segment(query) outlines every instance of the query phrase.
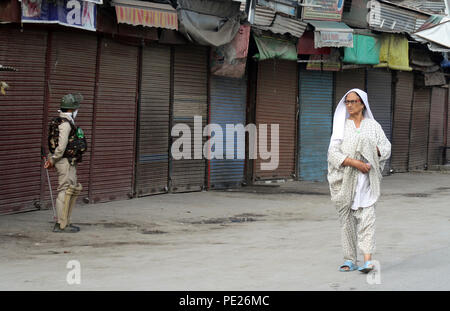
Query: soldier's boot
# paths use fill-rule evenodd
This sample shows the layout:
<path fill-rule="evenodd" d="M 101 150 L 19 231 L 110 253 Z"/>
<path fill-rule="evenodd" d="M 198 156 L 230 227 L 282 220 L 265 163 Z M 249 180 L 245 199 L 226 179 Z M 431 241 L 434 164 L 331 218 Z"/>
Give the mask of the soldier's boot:
<path fill-rule="evenodd" d="M 66 194 L 66 190 L 62 190 L 61 192 L 60 190 L 56 198 L 55 208 L 56 208 L 57 219 L 55 225 L 53 229 L 53 232 L 60 232 L 64 231 L 61 228 L 60 224 L 64 222 L 63 217 L 64 219 L 64 209 Z"/>
<path fill-rule="evenodd" d="M 70 219 L 72 211 L 76 203 L 77 198 L 81 192 L 83 188 L 81 184 L 79 182 L 77 186 L 71 186 L 73 192 L 70 200 L 68 212 L 67 217 L 67 225 L 71 231 L 77 232 L 80 231 L 80 228 L 71 224 Z"/>
<path fill-rule="evenodd" d="M 72 197 L 74 193 L 73 187 L 71 186 L 69 186 L 66 190 L 65 192 L 64 203 L 61 215 L 59 216 L 60 218 L 59 225 L 60 223 L 60 229 L 64 230 L 68 223 L 68 214 L 70 206 L 70 202 Z"/>

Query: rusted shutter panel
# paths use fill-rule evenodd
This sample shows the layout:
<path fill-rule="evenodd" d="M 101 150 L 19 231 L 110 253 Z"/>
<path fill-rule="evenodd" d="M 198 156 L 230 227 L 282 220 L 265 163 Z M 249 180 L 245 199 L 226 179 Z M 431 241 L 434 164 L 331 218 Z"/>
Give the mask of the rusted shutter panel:
<path fill-rule="evenodd" d="M 270 160 L 262 160 L 259 151 L 261 146 L 258 140 L 258 157 L 254 162 L 256 166 L 254 169 L 256 179 L 290 178 L 295 176 L 296 117 L 297 103 L 297 65 L 295 62 L 283 60 L 266 60 L 258 63 L 257 93 L 256 104 L 256 124 L 258 128 L 258 137 L 260 136 L 259 125 L 263 124 L 267 124 L 267 149 L 270 150 L 271 142 L 271 124 L 279 124 L 279 164 L 277 169 L 273 170 L 261 170 L 261 163 L 268 163 Z"/>
<path fill-rule="evenodd" d="M 203 144 L 206 140 L 206 136 L 201 138 L 202 144 L 197 146 L 194 143 L 194 116 L 202 116 L 202 127 L 200 130 L 200 136 L 207 121 L 207 89 L 208 85 L 207 76 L 207 48 L 196 46 L 184 46 L 175 48 L 174 61 L 174 92 L 173 115 L 172 127 L 178 124 L 185 124 L 190 127 L 192 136 L 191 143 L 191 159 L 171 160 L 171 169 L 170 173 L 171 185 L 171 191 L 176 192 L 201 190 L 205 187 L 206 162 L 203 156 Z M 201 159 L 194 159 L 195 152 L 202 154 Z M 172 138 L 176 140 L 177 136 Z"/>
<path fill-rule="evenodd" d="M 299 83 L 300 87 L 299 92 L 300 103 L 299 126 L 299 176 L 301 180 L 314 181 L 325 181 L 327 176 L 327 155 L 330 138 L 332 131 L 332 120 L 333 76 L 331 72 L 326 72 L 302 70 L 300 72 Z"/>
<path fill-rule="evenodd" d="M 223 136 L 223 159 L 211 159 L 210 163 L 209 182 L 209 187 L 216 189 L 221 188 L 226 188 L 240 185 L 244 178 L 244 168 L 245 164 L 244 159 L 238 159 L 238 146 L 242 144 L 245 153 L 245 134 L 241 137 L 236 134 L 229 136 L 226 135 L 226 128 L 227 124 L 245 126 L 246 100 L 246 93 L 247 87 L 246 78 L 238 79 L 214 76 L 211 79 L 210 123 L 221 125 Z M 226 158 L 227 148 L 227 144 L 232 144 L 234 151 L 234 158 L 230 159 Z"/>
<path fill-rule="evenodd" d="M 101 45 L 101 50 L 98 83 L 98 91 L 94 113 L 93 144 L 92 148 L 93 156 L 91 166 L 91 181 L 89 194 L 95 203 L 130 197 L 133 193 L 133 185 L 135 150 L 136 105 L 138 48 L 120 44 L 111 40 L 103 39 Z"/>
<path fill-rule="evenodd" d="M 0 94 L 0 214 L 36 209 L 34 203 L 40 201 L 41 168 L 43 163 L 40 156 L 41 151 L 44 104 L 45 61 L 47 42 L 47 33 L 42 31 L 21 31 L 14 29 L 9 29 L 5 27 L 0 32 L 0 64 L 4 66 L 11 66 L 17 69 L 17 72 L 0 71 L 0 80 L 8 83 L 10 87 L 5 96 Z"/>
<path fill-rule="evenodd" d="M 367 91 L 370 108 L 376 120 L 382 127 L 388 140 L 392 141 L 391 137 L 392 125 L 392 75 L 390 71 L 373 69 L 367 71 Z M 390 165 L 391 159 L 389 159 L 385 165 L 383 175 L 388 175 L 390 170 Z"/>
<path fill-rule="evenodd" d="M 353 69 L 351 70 L 347 70 L 336 72 L 334 97 L 333 110 L 334 111 L 337 105 L 341 99 L 349 90 L 354 88 L 358 88 L 365 91 L 365 69 Z"/>
<path fill-rule="evenodd" d="M 169 121 L 171 66 L 171 52 L 170 47 L 157 46 L 159 47 L 145 47 L 143 50 L 140 103 L 139 110 L 138 155 L 136 177 L 136 188 L 138 196 L 167 192 L 168 188 L 169 135 L 170 131 L 169 126 Z"/>
<path fill-rule="evenodd" d="M 414 90 L 414 92 L 410 136 L 409 159 L 409 170 L 421 170 L 426 168 L 427 160 L 428 133 L 429 125 L 430 97 L 430 88 L 419 88 Z"/>
<path fill-rule="evenodd" d="M 87 151 L 83 156 L 82 162 L 77 165 L 77 175 L 78 181 L 84 186 L 80 197 L 87 197 L 89 189 L 89 180 L 91 153 L 94 92 L 95 84 L 97 45 L 97 36 L 94 34 L 83 34 L 67 31 L 63 32 L 55 32 L 51 34 L 51 51 L 48 65 L 50 70 L 49 73 L 48 84 L 49 97 L 48 118 L 45 130 L 44 140 L 47 140 L 48 129 L 48 125 L 51 119 L 59 115 L 60 101 L 65 94 L 77 92 L 83 94 L 83 101 L 80 106 L 77 116 L 75 120 L 76 125 L 82 128 L 86 136 L 88 145 Z M 54 194 L 58 185 L 58 179 L 56 174 L 56 170 L 50 170 L 50 175 Z M 47 207 L 51 207 L 50 196 L 46 179 L 44 183 L 45 194 L 43 199 Z M 47 150 L 47 142 L 45 144 Z"/>
<path fill-rule="evenodd" d="M 408 172 L 408 157 L 410 137 L 410 133 L 411 113 L 413 96 L 414 82 L 414 76 L 412 72 L 397 72 L 397 81 L 395 85 L 395 96 L 393 123 L 393 132 L 391 154 L 391 166 L 395 172 Z"/>
<path fill-rule="evenodd" d="M 431 93 L 430 121 L 429 131 L 428 152 L 428 167 L 431 167 L 433 165 L 438 165 L 442 164 L 442 151 L 441 147 L 444 146 L 444 131 L 446 118 L 445 117 L 446 114 L 445 109 L 446 93 L 446 89 L 438 87 L 433 87 Z"/>

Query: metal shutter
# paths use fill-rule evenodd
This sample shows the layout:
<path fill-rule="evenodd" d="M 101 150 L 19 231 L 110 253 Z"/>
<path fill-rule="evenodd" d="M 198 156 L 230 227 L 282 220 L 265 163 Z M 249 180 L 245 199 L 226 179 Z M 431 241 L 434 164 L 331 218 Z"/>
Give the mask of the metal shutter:
<path fill-rule="evenodd" d="M 354 88 L 358 88 L 365 91 L 365 77 L 366 79 L 365 69 L 355 69 L 351 70 L 347 70 L 336 72 L 335 85 L 334 99 L 333 106 L 333 112 L 341 99 L 349 90 Z"/>
<path fill-rule="evenodd" d="M 51 47 L 50 58 L 48 62 L 49 69 L 48 86 L 49 97 L 48 110 L 48 117 L 45 131 L 44 140 L 47 140 L 48 125 L 51 119 L 59 115 L 60 101 L 65 94 L 77 92 L 83 94 L 83 99 L 75 121 L 76 125 L 81 127 L 85 133 L 88 144 L 88 148 L 81 163 L 77 165 L 77 175 L 78 181 L 84 186 L 80 197 L 87 197 L 89 189 L 92 134 L 93 108 L 96 71 L 97 45 L 97 36 L 93 34 L 83 34 L 67 31 L 51 33 Z M 44 196 L 44 200 L 47 207 L 51 207 L 50 197 L 49 193 L 47 180 L 43 180 Z M 58 184 L 56 170 L 50 170 L 53 192 L 55 195 Z"/>
<path fill-rule="evenodd" d="M 170 131 L 169 126 L 170 122 L 169 117 L 171 82 L 171 52 L 170 47 L 157 46 L 159 47 L 145 47 L 143 51 L 141 85 L 141 95 L 139 108 L 138 153 L 136 177 L 136 191 L 139 196 L 167 192 L 168 188 L 169 136 Z"/>
<path fill-rule="evenodd" d="M 43 163 L 41 159 L 41 147 L 43 143 L 42 138 L 44 99 L 45 64 L 47 45 L 47 33 L 42 31 L 21 31 L 7 28 L 3 25 L 0 31 L 0 65 L 16 67 L 17 72 L 10 72 L 2 71 L 0 80 L 8 83 L 10 87 L 7 91 L 6 96 L 0 94 L 0 169 L 1 173 L 0 184 L 0 213 L 3 214 L 36 209 L 35 203 L 40 201 L 41 170 Z"/>
<path fill-rule="evenodd" d="M 409 170 L 421 170 L 426 168 L 427 160 L 428 133 L 429 123 L 430 99 L 430 88 L 419 88 L 414 90 L 413 104 L 411 122 L 410 138 L 409 157 Z"/>
<path fill-rule="evenodd" d="M 90 195 L 94 202 L 100 202 L 131 197 L 133 193 L 133 185 L 135 150 L 135 138 L 137 78 L 138 48 L 121 44 L 104 38 L 101 43 L 97 98 L 94 110 L 94 121 L 92 151 Z"/>
<path fill-rule="evenodd" d="M 408 158 L 410 134 L 411 113 L 413 96 L 414 82 L 414 76 L 412 72 L 397 72 L 395 88 L 395 101 L 394 105 L 393 128 L 391 166 L 396 172 L 408 172 Z"/>
<path fill-rule="evenodd" d="M 431 167 L 433 165 L 438 165 L 442 164 L 442 151 L 440 148 L 445 145 L 444 138 L 445 117 L 446 113 L 445 111 L 446 97 L 446 89 L 438 87 L 433 87 L 431 93 L 431 100 L 429 129 L 428 152 L 428 167 Z"/>
<path fill-rule="evenodd" d="M 299 176 L 301 180 L 316 181 L 325 181 L 327 176 L 327 154 L 332 128 L 332 113 L 333 91 L 333 76 L 331 72 L 324 72 L 301 70 L 299 77 L 299 93 L 300 103 L 299 126 Z"/>
<path fill-rule="evenodd" d="M 261 164 L 270 160 L 262 160 L 259 153 L 260 145 L 258 140 L 258 156 L 254 163 L 255 179 L 292 178 L 295 174 L 296 123 L 297 101 L 297 65 L 295 62 L 283 60 L 265 60 L 258 63 L 256 106 L 256 124 L 258 128 L 258 137 L 260 136 L 259 127 L 260 124 L 267 124 L 267 147 L 269 150 L 271 143 L 271 124 L 279 124 L 279 164 L 277 169 L 273 170 L 261 170 Z"/>
<path fill-rule="evenodd" d="M 211 79 L 210 123 L 218 124 L 222 127 L 223 137 L 223 159 L 212 159 L 210 162 L 209 179 L 209 187 L 214 188 L 224 188 L 239 185 L 243 182 L 245 161 L 244 159 L 237 159 L 237 145 L 242 142 L 245 147 L 245 136 L 241 138 L 236 135 L 229 137 L 226 136 L 226 124 L 241 124 L 245 127 L 246 107 L 246 79 L 237 79 L 213 76 Z M 233 144 L 234 148 L 234 159 L 226 159 L 227 141 Z"/>
<path fill-rule="evenodd" d="M 381 70 L 371 69 L 367 71 L 367 89 L 369 104 L 374 117 L 383 129 L 387 138 L 391 141 L 392 121 L 392 73 L 386 70 Z M 386 164 L 382 175 L 388 175 L 390 170 L 390 165 L 391 159 L 389 159 Z"/>
<path fill-rule="evenodd" d="M 450 92 L 447 88 L 447 93 L 446 97 L 447 101 L 446 103 L 447 111 L 447 123 L 445 129 L 446 129 L 445 134 L 445 138 L 446 146 L 449 147 L 450 147 Z M 449 163 L 450 161 L 450 150 L 447 149 L 446 154 L 446 162 L 444 163 Z"/>
<path fill-rule="evenodd" d="M 202 116 L 202 131 L 207 122 L 207 95 L 208 97 L 207 64 L 208 56 L 206 48 L 197 46 L 181 46 L 175 47 L 174 62 L 174 91 L 173 114 L 172 129 L 176 124 L 183 123 L 190 127 L 192 136 L 191 149 L 191 159 L 183 159 L 177 160 L 171 159 L 170 177 L 171 183 L 171 191 L 176 192 L 201 190 L 205 187 L 206 161 L 203 157 L 203 144 L 207 138 L 202 136 L 202 142 L 201 146 L 194 146 L 194 116 Z M 202 159 L 194 159 L 194 152 L 202 153 Z M 176 140 L 177 136 L 171 139 Z"/>

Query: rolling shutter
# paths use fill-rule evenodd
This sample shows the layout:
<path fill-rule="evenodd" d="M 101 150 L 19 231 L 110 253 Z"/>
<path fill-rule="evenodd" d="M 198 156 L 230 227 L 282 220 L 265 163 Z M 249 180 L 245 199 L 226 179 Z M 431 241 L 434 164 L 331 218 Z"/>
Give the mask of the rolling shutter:
<path fill-rule="evenodd" d="M 256 125 L 258 128 L 258 138 L 261 135 L 260 128 L 260 124 L 267 124 L 267 148 L 270 152 L 271 140 L 271 124 L 279 124 L 279 164 L 277 169 L 273 170 L 261 170 L 261 163 L 268 163 L 270 160 L 262 160 L 260 156 L 260 150 L 261 146 L 258 139 L 258 156 L 254 163 L 255 179 L 263 179 L 292 178 L 295 174 L 296 123 L 297 101 L 297 65 L 295 62 L 283 60 L 267 60 L 258 62 L 257 90 L 256 101 Z"/>
<path fill-rule="evenodd" d="M 442 157 L 442 151 L 441 147 L 445 145 L 444 138 L 444 131 L 445 127 L 446 115 L 445 107 L 446 99 L 446 89 L 438 87 L 433 87 L 431 93 L 430 119 L 429 124 L 428 157 L 428 167 L 431 167 L 433 165 L 441 165 L 443 160 Z"/>
<path fill-rule="evenodd" d="M 66 94 L 78 92 L 83 95 L 83 101 L 80 106 L 75 122 L 77 126 L 81 127 L 85 133 L 88 145 L 87 151 L 83 155 L 83 161 L 77 165 L 77 178 L 83 187 L 80 197 L 88 197 L 89 185 L 92 135 L 93 109 L 96 68 L 97 44 L 97 35 L 83 34 L 66 31 L 64 32 L 55 32 L 51 34 L 51 50 L 49 64 L 48 92 L 49 96 L 48 118 L 45 129 L 44 141 L 47 150 L 47 141 L 48 125 L 51 119 L 59 115 L 58 111 L 60 107 L 61 98 Z M 58 184 L 58 179 L 56 174 L 56 170 L 50 170 L 53 192 L 55 195 Z M 47 207 L 51 207 L 50 197 L 46 178 L 43 183 L 45 191 L 44 201 Z"/>
<path fill-rule="evenodd" d="M 210 188 L 225 188 L 240 185 L 244 178 L 244 173 L 245 159 L 237 159 L 237 146 L 241 144 L 245 147 L 245 135 L 240 137 L 236 134 L 232 137 L 226 136 L 226 125 L 230 124 L 234 125 L 239 124 L 245 126 L 246 108 L 246 80 L 221 77 L 215 76 L 211 78 L 211 94 L 210 117 L 210 123 L 217 124 L 222 127 L 223 139 L 223 159 L 211 159 L 210 163 L 209 184 Z M 234 147 L 234 159 L 226 159 L 227 142 L 231 143 Z"/>
<path fill-rule="evenodd" d="M 409 155 L 409 170 L 422 170 L 426 168 L 427 160 L 428 133 L 429 125 L 430 97 L 430 88 L 416 88 L 414 92 L 411 123 Z"/>
<path fill-rule="evenodd" d="M 178 124 L 186 124 L 191 129 L 191 159 L 184 159 L 176 160 L 172 158 L 170 171 L 171 191 L 175 192 L 192 191 L 199 191 L 205 187 L 206 161 L 203 156 L 203 145 L 206 140 L 206 136 L 201 138 L 202 144 L 197 146 L 194 143 L 194 116 L 202 116 L 202 126 L 199 135 L 202 135 L 203 129 L 207 122 L 207 98 L 208 94 L 207 67 L 207 48 L 196 46 L 183 46 L 181 47 L 175 47 L 174 62 L 174 90 L 173 115 L 172 128 Z M 200 159 L 194 159 L 195 152 L 202 155 Z M 177 136 L 171 139 L 176 140 Z"/>
<path fill-rule="evenodd" d="M 396 172 L 408 172 L 408 157 L 410 138 L 410 133 L 411 113 L 413 96 L 414 80 L 414 76 L 412 72 L 397 72 L 397 81 L 395 85 L 395 95 L 393 127 L 391 166 Z"/>
<path fill-rule="evenodd" d="M 299 90 L 300 106 L 299 129 L 299 176 L 301 180 L 316 181 L 325 181 L 327 176 L 327 154 L 332 128 L 333 79 L 332 72 L 324 72 L 301 70 L 299 77 Z"/>
<path fill-rule="evenodd" d="M 4 95 L 0 94 L 0 169 L 1 173 L 0 184 L 0 214 L 10 213 L 36 209 L 36 205 L 41 198 L 41 174 L 45 173 L 42 169 L 43 162 L 41 158 L 41 147 L 43 143 L 42 134 L 44 106 L 45 64 L 47 45 L 47 33 L 42 31 L 21 31 L 4 27 L 0 31 L 0 65 L 17 68 L 17 72 L 0 71 L 0 80 L 8 83 L 10 87 Z"/>
<path fill-rule="evenodd" d="M 94 202 L 101 202 L 132 197 L 133 193 L 133 185 L 135 150 L 136 108 L 138 48 L 121 44 L 104 38 L 101 43 L 97 98 L 94 110 L 94 121 L 92 151 L 90 195 Z"/>
<path fill-rule="evenodd" d="M 450 92 L 448 89 L 447 91 L 447 97 L 446 95 L 447 100 L 446 104 L 447 110 L 447 119 L 446 117 L 447 123 L 445 129 L 445 134 L 446 138 L 445 139 L 446 143 L 446 147 L 450 147 Z M 446 153 L 446 160 L 444 164 L 446 163 L 450 163 L 450 150 L 448 149 L 447 149 L 445 155 Z"/>
<path fill-rule="evenodd" d="M 367 89 L 369 104 L 375 119 L 382 127 L 388 140 L 392 141 L 391 137 L 392 125 L 392 73 L 386 70 L 380 70 L 372 69 L 367 71 Z M 383 173 L 383 175 L 388 175 L 390 171 L 390 166 L 391 158 L 386 163 Z"/>
<path fill-rule="evenodd" d="M 170 102 L 171 51 L 169 47 L 158 46 L 160 47 L 145 47 L 143 51 L 141 85 L 141 94 L 139 110 L 138 155 L 136 177 L 136 189 L 138 196 L 167 192 L 168 190 L 169 135 L 170 131 L 169 126 L 169 115 Z"/>

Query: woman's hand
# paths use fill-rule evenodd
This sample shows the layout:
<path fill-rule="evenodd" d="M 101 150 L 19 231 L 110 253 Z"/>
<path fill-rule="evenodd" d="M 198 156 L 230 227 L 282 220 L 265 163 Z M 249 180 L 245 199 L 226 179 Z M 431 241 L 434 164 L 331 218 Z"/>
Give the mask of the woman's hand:
<path fill-rule="evenodd" d="M 356 168 L 361 172 L 365 174 L 369 172 L 371 168 L 371 165 L 369 163 L 365 163 L 361 161 L 358 160 L 354 160 L 357 162 L 355 168 Z"/>
<path fill-rule="evenodd" d="M 364 174 L 369 172 L 371 168 L 371 166 L 369 163 L 365 163 L 359 160 L 349 158 L 348 156 L 344 161 L 343 164 L 345 166 L 349 166 L 353 167 L 357 169 Z"/>

